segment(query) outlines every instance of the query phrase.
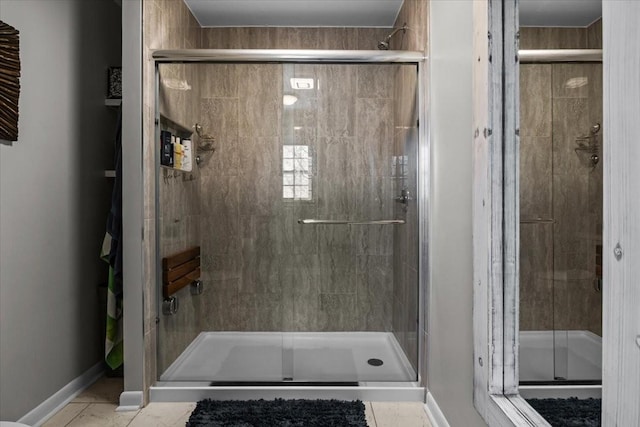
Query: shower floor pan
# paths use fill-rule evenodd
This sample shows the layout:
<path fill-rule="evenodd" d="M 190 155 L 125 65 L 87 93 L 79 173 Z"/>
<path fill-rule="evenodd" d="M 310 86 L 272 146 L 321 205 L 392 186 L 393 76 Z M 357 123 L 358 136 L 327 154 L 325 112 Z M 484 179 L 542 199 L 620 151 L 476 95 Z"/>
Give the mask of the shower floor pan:
<path fill-rule="evenodd" d="M 205 398 L 244 399 L 251 398 L 326 398 L 384 400 L 423 400 L 425 390 L 417 385 L 415 373 L 392 333 L 382 332 L 311 332 L 307 333 L 287 332 L 202 332 L 161 376 L 157 384 L 150 391 L 150 400 L 155 401 L 193 401 Z"/>

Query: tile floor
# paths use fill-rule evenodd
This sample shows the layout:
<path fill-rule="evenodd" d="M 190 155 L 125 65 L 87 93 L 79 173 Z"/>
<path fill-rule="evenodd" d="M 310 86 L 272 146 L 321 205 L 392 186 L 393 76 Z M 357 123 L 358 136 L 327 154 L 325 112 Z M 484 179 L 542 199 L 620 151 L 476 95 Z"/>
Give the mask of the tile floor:
<path fill-rule="evenodd" d="M 115 412 L 122 387 L 122 378 L 103 378 L 79 395 L 59 412 L 44 423 L 42 427 L 61 427 L 65 426 L 78 427 L 92 426 L 101 427 L 147 427 L 151 426 L 164 427 L 184 426 L 195 406 L 195 403 L 151 403 L 139 411 L 125 412 Z M 431 427 L 423 408 L 423 404 L 419 402 L 365 402 L 367 421 L 370 427 Z"/>

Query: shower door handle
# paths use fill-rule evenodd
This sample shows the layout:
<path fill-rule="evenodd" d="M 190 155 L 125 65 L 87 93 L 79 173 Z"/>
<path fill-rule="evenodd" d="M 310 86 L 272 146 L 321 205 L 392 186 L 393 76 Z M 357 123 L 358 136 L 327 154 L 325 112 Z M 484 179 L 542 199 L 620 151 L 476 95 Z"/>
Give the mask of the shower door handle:
<path fill-rule="evenodd" d="M 361 221 L 339 220 L 312 219 L 298 219 L 298 224 L 307 225 L 313 224 L 314 225 L 398 225 L 405 224 L 404 220 L 393 219 L 387 220 L 377 220 Z"/>

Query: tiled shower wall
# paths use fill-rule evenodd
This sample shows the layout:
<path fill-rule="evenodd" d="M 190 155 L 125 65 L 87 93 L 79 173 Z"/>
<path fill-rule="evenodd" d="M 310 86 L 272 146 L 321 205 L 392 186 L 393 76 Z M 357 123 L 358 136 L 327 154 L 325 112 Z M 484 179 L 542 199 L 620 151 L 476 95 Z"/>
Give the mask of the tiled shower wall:
<path fill-rule="evenodd" d="M 201 167 L 203 275 L 207 288 L 204 295 L 210 311 L 204 330 L 273 331 L 383 331 L 391 329 L 393 231 L 391 226 L 299 225 L 298 218 L 350 219 L 385 219 L 393 216 L 392 172 L 393 132 L 393 65 L 362 65 L 240 64 L 236 65 L 199 65 L 202 90 L 201 106 L 203 125 L 217 136 L 217 150 Z M 311 200 L 283 199 L 282 152 L 287 145 L 305 146 L 312 155 Z M 312 90 L 291 90 L 289 80 L 293 76 L 313 79 L 318 86 Z M 292 106 L 283 106 L 282 98 L 285 93 L 299 97 Z"/>
<path fill-rule="evenodd" d="M 144 382 L 145 400 L 148 400 L 147 390 L 157 379 L 157 339 L 159 331 L 164 331 L 183 342 L 188 342 L 189 333 L 180 323 L 187 325 L 187 321 L 180 322 L 174 319 L 173 323 L 165 321 L 159 327 L 155 319 L 161 316 L 157 311 L 157 291 L 156 262 L 160 255 L 156 251 L 156 220 L 166 216 L 179 220 L 172 230 L 170 225 L 163 233 L 171 236 L 165 251 L 180 250 L 194 241 L 194 221 L 187 221 L 186 217 L 195 215 L 184 195 L 193 194 L 193 181 L 182 182 L 180 178 L 169 179 L 164 188 L 166 196 L 174 201 L 171 205 L 176 207 L 174 211 L 166 213 L 156 212 L 155 204 L 156 200 L 156 152 L 158 145 L 156 141 L 155 114 L 155 71 L 150 51 L 157 49 L 200 48 L 201 28 L 182 0 L 143 0 L 143 141 L 144 229 L 143 243 L 144 247 L 144 283 L 143 287 L 144 303 L 144 338 L 145 346 L 144 369 Z M 174 90 L 170 92 L 163 86 L 162 91 L 170 102 L 162 107 L 165 114 L 172 116 L 173 120 L 189 125 L 189 119 L 192 113 L 187 106 L 188 93 Z M 198 82 L 183 68 L 167 69 L 167 78 L 174 78 L 178 81 L 186 80 L 197 92 L 197 88 L 192 86 Z M 162 186 L 168 172 L 162 172 L 160 180 Z"/>
<path fill-rule="evenodd" d="M 596 247 L 602 243 L 602 151 L 600 148 L 600 162 L 592 168 L 589 158 L 591 153 L 576 151 L 576 138 L 589 135 L 591 127 L 597 123 L 602 124 L 602 64 L 560 64 L 523 64 L 520 68 L 521 117 L 520 132 L 520 242 L 520 330 L 589 330 L 601 336 L 601 292 L 596 290 Z M 525 49 L 566 48 L 599 48 L 599 22 L 586 29 L 567 29 L 521 28 L 521 47 Z M 602 129 L 598 134 L 598 143 L 602 148 Z M 536 219 L 550 220 L 550 222 L 522 222 Z"/>

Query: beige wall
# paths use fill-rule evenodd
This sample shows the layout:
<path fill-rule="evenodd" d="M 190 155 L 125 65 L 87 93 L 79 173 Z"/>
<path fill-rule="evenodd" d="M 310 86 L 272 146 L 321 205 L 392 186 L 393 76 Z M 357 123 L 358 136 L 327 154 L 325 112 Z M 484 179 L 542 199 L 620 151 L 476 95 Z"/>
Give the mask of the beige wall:
<path fill-rule="evenodd" d="M 104 326 L 106 306 L 99 296 L 99 285 L 107 282 L 107 264 L 99 257 L 110 205 L 113 180 L 104 178 L 104 169 L 114 169 L 114 139 L 118 112 L 105 106 L 107 67 L 120 65 L 120 8 L 112 1 L 50 0 L 1 0 L 0 19 L 20 30 L 21 77 L 19 139 L 12 143 L 0 140 L 0 420 L 17 421 L 50 398 L 49 407 L 62 403 L 61 390 L 93 367 L 99 368 L 104 356 Z M 34 426 L 48 409 L 41 409 L 21 422 Z"/>
<path fill-rule="evenodd" d="M 426 297 L 428 303 L 428 333 L 426 343 L 428 374 L 427 384 L 428 390 L 451 426 L 482 426 L 486 425 L 473 406 L 473 374 L 474 362 L 473 339 L 473 301 L 472 164 L 473 140 L 472 93 L 473 53 L 473 9 L 475 1 L 468 0 L 429 1 L 429 105 L 430 180 L 429 199 L 429 288 Z M 427 406 L 434 408 L 430 399 Z"/>
<path fill-rule="evenodd" d="M 522 223 L 520 229 L 521 246 L 520 283 L 521 330 L 576 329 L 587 330 L 601 335 L 601 293 L 593 289 L 596 278 L 596 246 L 602 244 L 602 161 L 593 168 L 589 160 L 591 153 L 576 151 L 576 137 L 589 135 L 591 126 L 602 121 L 602 66 L 598 64 L 526 64 L 521 66 L 521 141 L 520 190 L 521 220 L 538 218 L 553 219 L 556 223 Z M 522 28 L 521 32 L 525 45 L 530 48 L 581 48 L 598 45 L 596 23 L 588 29 L 562 29 Z M 602 147 L 602 130 L 598 135 L 598 144 Z"/>

